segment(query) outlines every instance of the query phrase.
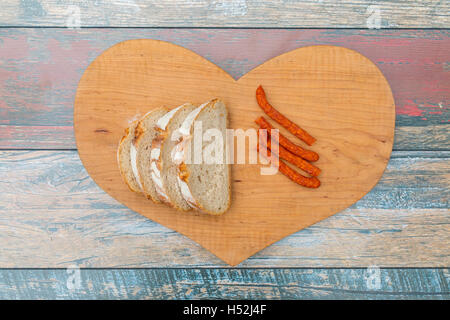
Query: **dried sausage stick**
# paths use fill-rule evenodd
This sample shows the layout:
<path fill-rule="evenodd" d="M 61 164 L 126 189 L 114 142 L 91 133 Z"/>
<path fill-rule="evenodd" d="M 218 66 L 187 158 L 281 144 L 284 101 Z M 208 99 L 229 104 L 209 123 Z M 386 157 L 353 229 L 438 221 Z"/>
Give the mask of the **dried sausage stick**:
<path fill-rule="evenodd" d="M 320 174 L 321 170 L 320 169 L 301 158 L 291 153 L 281 146 L 279 146 L 279 158 L 280 158 L 287 161 L 313 176 L 316 177 Z M 267 148 L 272 150 L 271 145 L 271 141 L 270 138 L 267 142 Z"/>
<path fill-rule="evenodd" d="M 316 152 L 304 149 L 301 147 L 291 142 L 290 140 L 280 133 L 279 134 L 279 144 L 292 153 L 306 160 L 313 162 L 318 160 L 319 156 Z M 269 135 L 272 129 L 274 129 L 272 125 L 262 116 L 255 121 L 260 127 L 262 129 L 266 129 Z"/>
<path fill-rule="evenodd" d="M 297 172 L 284 163 L 281 159 L 278 162 L 279 166 L 278 170 L 283 174 L 296 183 L 305 187 L 312 188 L 318 188 L 320 185 L 320 181 L 318 178 L 314 177 L 306 177 Z M 263 147 L 267 149 L 267 155 L 270 156 L 270 151 L 264 144 Z M 260 146 L 258 142 L 258 151 L 260 147 Z"/>
<path fill-rule="evenodd" d="M 309 145 L 311 145 L 317 140 L 304 130 L 288 119 L 268 103 L 265 93 L 261 85 L 256 89 L 256 98 L 258 103 L 261 108 L 267 115 L 287 129 L 287 130 L 300 139 Z"/>

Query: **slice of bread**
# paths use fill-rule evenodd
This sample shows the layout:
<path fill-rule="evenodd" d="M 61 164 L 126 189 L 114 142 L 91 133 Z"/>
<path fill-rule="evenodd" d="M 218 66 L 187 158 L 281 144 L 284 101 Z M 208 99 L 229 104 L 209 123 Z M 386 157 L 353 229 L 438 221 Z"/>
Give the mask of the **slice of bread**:
<path fill-rule="evenodd" d="M 155 188 L 159 200 L 164 203 L 172 207 L 180 208 L 179 204 L 173 202 L 169 195 L 173 186 L 164 182 L 167 181 L 166 176 L 167 164 L 164 164 L 163 150 L 165 142 L 170 140 L 170 135 L 168 128 L 173 128 L 170 124 L 172 121 L 178 119 L 182 112 L 184 115 L 184 109 L 191 107 L 191 104 L 185 104 L 173 109 L 160 118 L 155 125 L 156 135 L 152 142 L 150 161 L 150 172 Z"/>
<path fill-rule="evenodd" d="M 167 125 L 166 130 L 167 135 L 162 143 L 160 162 L 162 168 L 161 173 L 162 184 L 165 186 L 166 193 L 174 208 L 183 211 L 187 211 L 192 210 L 191 206 L 187 203 L 183 197 L 177 180 L 178 174 L 177 165 L 172 158 L 174 147 L 179 141 L 180 135 L 178 135 L 178 130 L 188 114 L 189 114 L 198 107 L 191 104 L 186 104 L 176 112 Z"/>
<path fill-rule="evenodd" d="M 158 132 L 155 128 L 157 121 L 163 116 L 168 113 L 168 108 L 157 108 L 147 113 L 139 122 L 135 130 L 134 140 L 130 147 L 131 161 L 132 165 L 136 167 L 138 175 L 138 182 L 140 182 L 144 195 L 149 199 L 156 203 L 160 203 L 153 180 L 151 177 L 151 172 L 149 167 L 150 163 L 151 149 L 153 139 L 157 136 Z"/>
<path fill-rule="evenodd" d="M 135 130 L 138 124 L 138 121 L 134 121 L 125 131 L 125 133 L 120 142 L 117 153 L 117 158 L 120 172 L 123 179 L 131 191 L 139 193 L 142 193 L 142 187 L 139 180 L 136 178 L 138 174 L 136 169 L 132 163 L 131 158 L 132 157 L 131 150 L 132 146 L 132 142 L 135 136 Z"/>
<path fill-rule="evenodd" d="M 224 103 L 218 99 L 214 99 L 202 105 L 190 113 L 180 127 L 178 131 L 182 137 L 174 152 L 174 159 L 179 163 L 177 180 L 183 197 L 190 206 L 212 215 L 220 215 L 227 211 L 231 203 L 231 176 L 230 165 L 226 163 L 227 156 L 226 139 L 227 136 L 226 131 L 228 124 L 228 112 Z M 211 142 L 204 142 L 202 136 L 201 140 L 196 135 L 202 134 L 205 136 L 211 133 Z M 201 123 L 202 127 L 201 131 L 194 130 L 194 126 L 195 122 Z M 200 159 L 196 159 L 201 149 L 202 155 Z M 203 141 L 200 147 L 195 145 L 200 141 Z M 216 154 L 216 150 L 222 153 Z M 219 147 L 217 150 L 215 146 Z"/>

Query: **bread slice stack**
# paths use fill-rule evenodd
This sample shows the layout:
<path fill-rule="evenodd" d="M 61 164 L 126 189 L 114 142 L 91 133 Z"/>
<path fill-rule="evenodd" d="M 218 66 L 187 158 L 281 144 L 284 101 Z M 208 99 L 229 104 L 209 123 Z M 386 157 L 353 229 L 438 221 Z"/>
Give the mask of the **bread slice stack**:
<path fill-rule="evenodd" d="M 226 163 L 226 131 L 228 123 L 228 112 L 224 103 L 217 98 L 198 106 L 187 103 L 172 109 L 160 108 L 150 111 L 139 120 L 132 123 L 125 133 L 119 144 L 117 155 L 119 168 L 122 178 L 131 191 L 143 194 L 147 198 L 156 203 L 162 203 L 179 210 L 187 212 L 194 209 L 212 215 L 220 215 L 227 211 L 231 204 L 231 174 L 229 164 Z"/>

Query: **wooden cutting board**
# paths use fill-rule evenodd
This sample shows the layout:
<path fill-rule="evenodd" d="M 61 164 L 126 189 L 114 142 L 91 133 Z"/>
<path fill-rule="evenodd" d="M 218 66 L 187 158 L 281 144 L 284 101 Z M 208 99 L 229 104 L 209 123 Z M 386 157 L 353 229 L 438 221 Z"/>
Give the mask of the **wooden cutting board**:
<path fill-rule="evenodd" d="M 117 44 L 104 52 L 85 71 L 77 90 L 74 113 L 74 122 L 77 145 L 81 159 L 88 172 L 98 185 L 113 197 L 133 210 L 192 239 L 230 265 L 235 265 L 269 245 L 340 211 L 355 203 L 374 187 L 387 165 L 393 145 L 395 121 L 395 105 L 389 85 L 379 69 L 369 60 L 355 51 L 335 46 L 312 46 L 297 49 L 274 58 L 252 70 L 237 81 L 219 67 L 191 51 L 167 42 L 152 40 L 131 40 Z M 257 128 L 253 121 L 263 114 L 255 99 L 255 91 L 259 83 L 263 86 L 272 105 L 315 137 L 317 141 L 310 149 L 319 153 L 321 159 L 314 164 L 323 169 L 320 178 L 322 185 L 317 189 L 307 189 L 294 183 L 280 173 L 270 176 L 260 174 L 260 165 L 250 164 L 232 165 L 232 206 L 225 215 L 217 217 L 194 213 L 181 213 L 162 205 L 157 205 L 130 191 L 122 181 L 117 164 L 116 153 L 118 143 L 129 124 L 153 108 L 164 106 L 172 108 L 186 102 L 199 104 L 217 96 L 225 101 L 230 111 L 230 128 Z M 297 143 L 303 144 L 284 130 L 279 130 Z"/>

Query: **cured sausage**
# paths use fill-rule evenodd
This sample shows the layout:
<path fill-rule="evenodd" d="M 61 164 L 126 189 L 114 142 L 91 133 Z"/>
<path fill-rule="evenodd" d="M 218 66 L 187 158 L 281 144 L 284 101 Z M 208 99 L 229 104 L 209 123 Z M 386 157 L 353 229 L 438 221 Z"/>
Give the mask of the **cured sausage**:
<path fill-rule="evenodd" d="M 279 146 L 279 158 L 280 158 L 289 162 L 304 171 L 315 177 L 319 175 L 321 171 L 320 169 L 301 158 L 291 153 L 281 146 Z M 267 148 L 271 150 L 272 150 L 271 144 L 271 140 L 270 138 L 267 142 Z"/>
<path fill-rule="evenodd" d="M 319 160 L 319 155 L 315 152 L 308 150 L 304 149 L 301 147 L 291 142 L 290 140 L 280 133 L 279 134 L 279 144 L 292 153 L 306 160 L 313 162 Z M 274 128 L 265 118 L 262 116 L 254 121 L 259 125 L 261 129 L 266 129 L 269 135 Z"/>
<path fill-rule="evenodd" d="M 317 140 L 307 132 L 291 121 L 284 116 L 268 103 L 265 93 L 261 85 L 256 89 L 256 98 L 259 105 L 264 112 L 270 117 L 284 127 L 290 132 L 297 137 L 306 143 L 311 146 Z"/>
<path fill-rule="evenodd" d="M 283 174 L 296 183 L 305 187 L 312 188 L 318 188 L 320 185 L 320 180 L 316 177 L 306 177 L 297 172 L 291 168 L 281 160 L 279 160 L 278 163 L 279 165 L 278 170 Z M 261 146 L 258 141 L 258 151 L 262 147 L 267 149 L 267 156 L 270 156 L 271 152 L 267 147 L 267 146 L 263 144 L 262 146 Z"/>

